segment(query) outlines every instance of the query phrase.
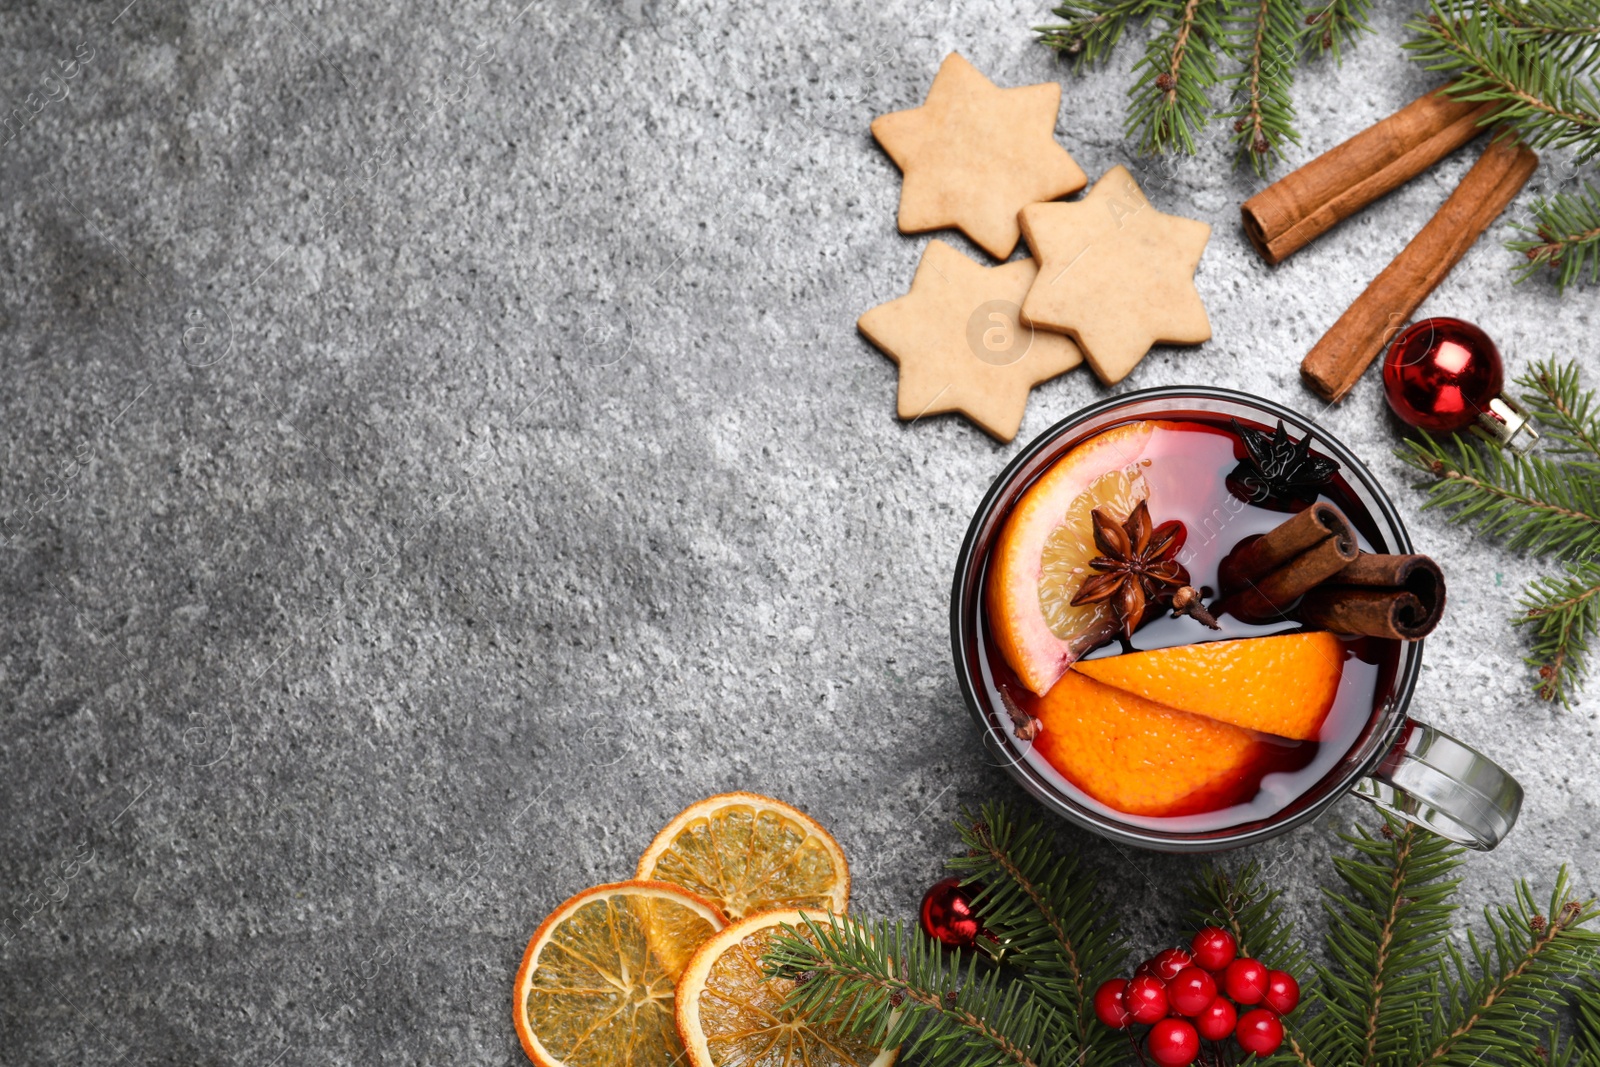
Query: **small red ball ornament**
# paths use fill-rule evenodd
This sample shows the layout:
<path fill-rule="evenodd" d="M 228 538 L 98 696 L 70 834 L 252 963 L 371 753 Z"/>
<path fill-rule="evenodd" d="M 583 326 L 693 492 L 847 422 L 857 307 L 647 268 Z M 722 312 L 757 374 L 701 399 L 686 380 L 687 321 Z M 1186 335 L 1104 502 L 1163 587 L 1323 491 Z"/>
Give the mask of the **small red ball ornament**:
<path fill-rule="evenodd" d="M 1194 963 L 1208 971 L 1216 972 L 1224 969 L 1236 958 L 1236 942 L 1228 932 L 1218 927 L 1212 926 L 1203 928 L 1195 934 L 1191 944 Z"/>
<path fill-rule="evenodd" d="M 1102 983 L 1095 993 L 1093 1004 L 1097 1018 L 1108 1027 L 1119 1030 L 1127 1028 L 1133 1021 L 1123 998 L 1124 991 L 1129 984 L 1126 979 L 1116 978 Z"/>
<path fill-rule="evenodd" d="M 1128 984 L 1123 993 L 1123 999 L 1133 1021 L 1148 1025 L 1156 1023 L 1167 1015 L 1169 1006 L 1165 982 L 1153 975 L 1137 976 Z"/>
<path fill-rule="evenodd" d="M 1261 1002 L 1268 989 L 1268 969 L 1256 959 L 1242 957 L 1230 964 L 1224 973 L 1222 984 L 1227 996 L 1237 1004 L 1243 1006 L 1254 1005 Z"/>
<path fill-rule="evenodd" d="M 1166 982 L 1170 982 L 1176 975 L 1193 962 L 1189 954 L 1181 949 L 1165 949 L 1142 964 L 1135 972 L 1136 976 L 1151 974 Z"/>
<path fill-rule="evenodd" d="M 1157 1022 L 1152 1028 L 1148 1036 L 1148 1045 L 1151 1057 L 1160 1067 L 1187 1067 L 1197 1059 L 1200 1050 L 1199 1037 L 1193 1025 L 1187 1021 L 1169 1018 Z"/>
<path fill-rule="evenodd" d="M 1218 990 L 1211 973 L 1191 965 L 1183 970 L 1168 983 L 1168 998 L 1172 1009 L 1183 1016 L 1199 1016 L 1216 999 Z"/>
<path fill-rule="evenodd" d="M 1289 973 L 1278 970 L 1268 971 L 1268 987 L 1262 1002 L 1264 1006 L 1280 1015 L 1284 1015 L 1293 1011 L 1300 1001 L 1300 988 L 1296 979 Z"/>
<path fill-rule="evenodd" d="M 1276 1051 L 1282 1043 L 1284 1032 L 1281 1022 L 1270 1010 L 1258 1008 L 1247 1012 L 1240 1018 L 1236 1032 L 1236 1040 L 1245 1051 L 1264 1057 Z"/>
<path fill-rule="evenodd" d="M 963 886 L 959 877 L 952 876 L 935 883 L 924 895 L 920 910 L 920 924 L 924 933 L 948 946 L 960 948 L 971 947 L 984 931 L 982 924 L 972 906 L 972 898 L 976 893 L 976 887 Z"/>
<path fill-rule="evenodd" d="M 1195 1020 L 1195 1024 L 1201 1036 L 1212 1041 L 1221 1041 L 1234 1034 L 1237 1021 L 1237 1011 L 1232 1002 L 1219 995 Z"/>
<path fill-rule="evenodd" d="M 1403 422 L 1436 434 L 1470 430 L 1517 451 L 1526 451 L 1539 439 L 1527 413 L 1517 402 L 1503 395 L 1504 369 L 1499 351 L 1491 339 L 1477 326 L 1459 319 L 1439 317 L 1420 320 L 1399 334 L 1390 346 L 1383 363 L 1383 378 L 1388 405 Z"/>

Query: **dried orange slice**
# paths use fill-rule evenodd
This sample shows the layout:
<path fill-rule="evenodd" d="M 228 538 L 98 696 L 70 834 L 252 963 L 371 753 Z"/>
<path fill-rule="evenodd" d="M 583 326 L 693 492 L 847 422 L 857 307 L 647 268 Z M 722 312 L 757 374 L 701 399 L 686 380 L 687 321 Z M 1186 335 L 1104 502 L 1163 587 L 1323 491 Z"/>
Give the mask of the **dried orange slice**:
<path fill-rule="evenodd" d="M 674 988 L 695 950 L 727 924 L 715 906 L 677 886 L 653 882 L 623 882 L 590 888 L 566 901 L 545 920 L 529 942 L 516 977 L 513 1012 L 516 1031 L 529 1058 L 540 1067 L 678 1067 L 684 1055 L 674 1020 Z"/>
<path fill-rule="evenodd" d="M 1089 570 L 1087 561 L 1100 554 L 1093 540 L 1091 511 L 1101 507 L 1122 522 L 1149 492 L 1142 475 L 1141 456 L 1157 424 L 1147 421 L 1116 427 L 1089 439 L 1058 460 L 1020 497 L 1000 533 L 990 560 L 986 591 L 987 614 L 996 644 L 1008 664 L 1027 688 L 1042 697 L 1079 656 L 1111 635 L 1115 627 L 1108 604 L 1070 605 Z"/>
<path fill-rule="evenodd" d="M 1180 710 L 1237 726 L 1296 740 L 1315 740 L 1336 696 L 1346 655 L 1340 639 L 1328 632 L 1308 632 L 1205 643 L 1143 651 L 1079 662 L 1075 669 L 1103 683 Z"/>
<path fill-rule="evenodd" d="M 847 908 L 850 885 L 848 866 L 842 848 L 820 824 L 788 804 L 756 794 L 737 792 L 709 797 L 682 811 L 660 832 L 640 859 L 636 877 L 678 884 L 711 901 L 733 921 L 767 910 L 801 907 L 843 913 Z"/>
<path fill-rule="evenodd" d="M 1242 794 L 1251 783 L 1249 770 L 1265 753 L 1265 742 L 1249 731 L 1167 707 L 1097 681 L 1076 670 L 1068 671 L 1041 701 L 1037 715 L 1043 727 L 1032 743 L 1034 751 L 1090 796 L 1123 813 L 1161 817 L 1214 809 L 1247 799 Z"/>
<path fill-rule="evenodd" d="M 764 913 L 733 924 L 703 944 L 684 971 L 676 992 L 676 1024 L 692 1067 L 756 1067 L 762 1065 L 805 1067 L 888 1067 L 896 1061 L 898 1049 L 879 1050 L 833 1026 L 813 1023 L 782 1008 L 794 986 L 791 980 L 767 977 L 760 959 L 782 932 L 782 923 L 803 931 L 804 912 L 796 910 Z"/>

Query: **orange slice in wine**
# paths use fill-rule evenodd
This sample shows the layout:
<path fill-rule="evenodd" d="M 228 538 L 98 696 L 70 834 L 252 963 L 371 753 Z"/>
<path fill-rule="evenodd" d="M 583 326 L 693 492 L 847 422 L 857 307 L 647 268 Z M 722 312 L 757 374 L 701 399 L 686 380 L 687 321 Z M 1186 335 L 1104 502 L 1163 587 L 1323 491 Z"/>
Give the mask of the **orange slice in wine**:
<path fill-rule="evenodd" d="M 1091 572 L 1087 561 L 1100 554 L 1093 541 L 1091 510 L 1102 508 L 1122 522 L 1149 492 L 1142 475 L 1141 457 L 1156 424 L 1148 421 L 1119 426 L 1085 441 L 1058 460 L 1021 496 L 998 536 L 991 558 L 986 590 L 987 612 L 995 644 L 1025 687 L 1042 697 L 1080 655 L 1109 637 L 1116 629 L 1108 604 L 1072 606 L 1070 602 Z"/>
<path fill-rule="evenodd" d="M 1130 653 L 1076 663 L 1076 670 L 1100 682 L 1169 707 L 1228 724 L 1296 740 L 1315 740 L 1336 696 L 1346 655 L 1339 638 L 1328 632 L 1310 632 L 1196 644 Z"/>
<path fill-rule="evenodd" d="M 1265 742 L 1249 731 L 1173 709 L 1096 681 L 1077 671 L 1068 671 L 1043 699 L 1037 712 L 1043 728 L 1033 742 L 1034 750 L 1085 793 L 1122 813 L 1149 816 L 1170 816 L 1213 810 L 1246 800 L 1254 788 L 1249 768 L 1265 754 Z"/>

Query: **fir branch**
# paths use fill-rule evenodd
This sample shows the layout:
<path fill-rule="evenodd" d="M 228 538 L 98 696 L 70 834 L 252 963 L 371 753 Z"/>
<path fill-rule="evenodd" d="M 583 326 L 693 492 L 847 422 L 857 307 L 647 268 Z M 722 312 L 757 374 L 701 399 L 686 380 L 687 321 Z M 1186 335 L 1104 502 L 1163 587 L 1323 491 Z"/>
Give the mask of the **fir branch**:
<path fill-rule="evenodd" d="M 1600 1067 L 1600 977 L 1591 974 L 1582 980 L 1574 997 L 1573 1012 L 1576 1024 L 1574 1038 L 1564 1050 L 1557 1040 L 1552 1040 L 1553 1055 L 1550 1062 L 1557 1067 Z"/>
<path fill-rule="evenodd" d="M 1582 161 L 1600 152 L 1600 91 L 1592 77 L 1593 41 L 1583 33 L 1556 38 L 1545 36 L 1532 46 L 1525 35 L 1478 0 L 1431 0 L 1431 13 L 1408 24 L 1418 36 L 1405 45 L 1425 68 L 1451 74 L 1450 95 L 1466 100 L 1489 101 L 1497 105 L 1483 123 L 1513 122 L 1533 147 L 1572 147 Z"/>
<path fill-rule="evenodd" d="M 1233 83 L 1232 105 L 1222 116 L 1233 120 L 1233 141 L 1237 146 L 1237 159 L 1247 159 L 1258 175 L 1264 176 L 1287 142 L 1300 143 L 1293 126 L 1295 113 L 1290 96 L 1304 33 L 1297 7 L 1279 0 L 1229 0 L 1229 50 L 1242 68 L 1228 79 Z"/>
<path fill-rule="evenodd" d="M 1523 391 L 1523 399 L 1533 416 L 1540 422 L 1545 434 L 1545 451 L 1567 455 L 1587 455 L 1584 466 L 1600 466 L 1600 419 L 1593 393 L 1582 389 L 1576 362 L 1560 364 L 1553 358 L 1535 363 L 1515 381 Z"/>
<path fill-rule="evenodd" d="M 1582 983 L 1576 994 L 1574 1004 L 1574 1012 L 1577 1022 L 1578 1040 L 1587 1050 L 1600 1055 L 1600 976 L 1591 974 Z"/>
<path fill-rule="evenodd" d="M 1292 936 L 1292 929 L 1277 902 L 1282 892 L 1266 888 L 1259 863 L 1252 861 L 1235 875 L 1209 865 L 1200 873 L 1190 891 L 1191 905 L 1188 918 L 1197 925 L 1218 925 L 1234 936 L 1240 954 L 1263 960 L 1271 967 L 1299 975 L 1306 974 L 1309 962 L 1303 948 Z"/>
<path fill-rule="evenodd" d="M 786 1003 L 789 1009 L 864 1037 L 876 1047 L 902 1046 L 904 1055 L 926 1050 L 939 1063 L 959 1063 L 967 1067 L 1066 1067 L 1077 1062 L 1075 1041 L 1063 1031 L 1056 1014 L 1031 994 L 1023 982 L 1001 986 L 999 970 L 980 973 L 978 956 L 971 956 L 966 967 L 947 961 L 941 944 L 903 923 L 870 923 L 848 916 L 830 916 L 827 920 L 807 919 L 802 930 L 787 925 L 763 958 L 769 974 L 791 978 L 796 983 Z"/>
<path fill-rule="evenodd" d="M 1531 629 L 1532 649 L 1525 661 L 1537 671 L 1536 692 L 1540 698 L 1570 705 L 1571 696 L 1583 679 L 1590 641 L 1600 626 L 1600 562 L 1587 557 L 1568 563 L 1563 574 L 1543 576 L 1531 583 L 1520 602 L 1524 613 L 1514 621 Z M 1600 420 L 1593 392 L 1582 390 L 1576 363 L 1560 364 L 1554 358 L 1538 362 L 1516 379 L 1528 408 L 1545 429 L 1547 451 L 1565 457 L 1567 467 L 1589 477 L 1600 477 Z"/>
<path fill-rule="evenodd" d="M 968 853 L 949 862 L 950 869 L 962 875 L 964 883 L 982 886 L 972 905 L 1004 947 L 1005 962 L 1028 972 L 1037 994 L 1061 1011 L 1087 1066 L 1117 1063 L 1120 1035 L 1096 1023 L 1092 997 L 1100 983 L 1120 973 L 1127 955 L 1115 923 L 1105 906 L 1096 900 L 1094 879 L 1079 873 L 1074 857 L 1057 851 L 1050 827 L 1035 819 L 1020 819 L 1008 805 L 991 802 L 959 829 Z"/>
<path fill-rule="evenodd" d="M 1600 631 L 1600 407 L 1593 392 L 1582 389 L 1576 363 L 1558 364 L 1553 358 L 1535 364 L 1517 380 L 1531 414 L 1543 424 L 1548 440 L 1545 457 L 1519 456 L 1458 437 L 1452 447 L 1423 433 L 1421 440 L 1408 440 L 1400 458 L 1435 477 L 1425 507 L 1456 507 L 1452 520 L 1473 525 L 1482 533 L 1502 536 L 1509 547 L 1563 557 L 1565 569 L 1533 580 L 1523 594 L 1514 622 L 1529 629 L 1532 646 L 1524 661 L 1537 670 L 1536 694 L 1543 699 L 1568 703 L 1584 677 L 1591 639 Z"/>
<path fill-rule="evenodd" d="M 1600 1067 L 1600 935 L 1586 928 L 1600 915 L 1593 901 L 1576 898 L 1562 870 L 1546 907 L 1539 909 L 1526 882 L 1518 885 L 1513 905 L 1486 911 L 1487 937 L 1468 935 L 1465 953 L 1448 941 L 1462 849 L 1408 823 L 1387 817 L 1378 832 L 1345 837 L 1355 855 L 1334 858 L 1343 891 L 1325 891 L 1328 965 L 1318 967 L 1302 1006 L 1286 1019 L 1286 1046 L 1260 1063 L 1270 1067 Z M 1002 918 L 1020 937 L 1013 944 L 1028 969 L 992 968 L 980 954 L 956 955 L 910 925 L 832 916 L 785 928 L 764 956 L 768 974 L 793 983 L 786 1006 L 803 1017 L 851 1032 L 935 1067 L 1077 1067 L 1091 1060 L 1073 1019 L 1044 990 L 1064 974 L 1045 965 L 1086 954 L 1077 922 L 1106 923 L 1089 887 L 1075 897 L 1055 878 L 1082 885 L 1070 864 L 1049 855 L 1050 838 L 1033 822 L 1019 822 L 1004 807 L 988 806 L 982 819 L 962 831 L 974 853 L 955 865 L 1012 889 L 987 892 L 985 925 Z M 1304 970 L 1307 958 L 1254 863 L 1235 876 L 1207 868 L 1191 890 L 1191 920 L 1229 929 L 1243 953 L 1292 972 Z M 1568 1040 L 1554 1026 L 1554 1016 L 1570 996 L 1577 1026 Z M 1105 1063 L 1126 1064 L 1127 1056 L 1108 1049 Z"/>
<path fill-rule="evenodd" d="M 1075 69 L 1105 60 L 1134 22 L 1160 25 L 1136 67 L 1125 128 L 1145 152 L 1195 151 L 1198 134 L 1219 115 L 1233 121 L 1238 158 L 1247 158 L 1258 174 L 1265 175 L 1288 143 L 1299 143 L 1291 94 L 1296 68 L 1304 60 L 1302 41 L 1311 34 L 1322 52 L 1335 52 L 1370 29 L 1366 21 L 1372 0 L 1319 0 L 1308 10 L 1300 0 L 1059 0 L 1052 11 L 1061 21 L 1033 27 L 1041 43 L 1074 60 Z M 1229 105 L 1223 109 L 1214 108 L 1209 95 L 1220 80 L 1219 61 L 1228 61 Z"/>
<path fill-rule="evenodd" d="M 1330 924 L 1326 947 L 1335 967 L 1320 966 L 1310 1009 L 1314 1012 L 1299 1029 L 1320 1062 L 1366 1067 L 1393 1062 L 1415 1046 L 1415 1035 L 1423 1007 L 1436 997 L 1441 951 L 1456 906 L 1450 901 L 1460 880 L 1447 878 L 1459 863 L 1462 850 L 1411 824 L 1387 817 L 1379 836 L 1362 831 L 1343 838 L 1359 855 L 1335 858 L 1335 867 L 1346 888 L 1344 892 L 1325 891 L 1325 908 Z"/>
<path fill-rule="evenodd" d="M 1575 194 L 1560 193 L 1550 198 L 1537 198 L 1532 208 L 1536 225 L 1516 224 L 1518 229 L 1534 236 L 1506 242 L 1509 249 L 1523 253 L 1528 261 L 1519 268 L 1518 281 L 1524 280 L 1546 267 L 1555 272 L 1558 292 L 1575 283 L 1600 281 L 1600 189 L 1586 182 L 1583 191 Z"/>
<path fill-rule="evenodd" d="M 1317 4 L 1303 20 L 1310 30 L 1316 47 L 1320 53 L 1332 53 L 1336 63 L 1342 61 L 1341 46 L 1350 44 L 1361 34 L 1371 32 L 1367 17 L 1370 11 L 1371 0 L 1329 0 L 1324 4 Z"/>
<path fill-rule="evenodd" d="M 1398 454 L 1404 461 L 1436 479 L 1427 489 L 1429 497 L 1423 508 L 1456 508 L 1452 521 L 1473 526 L 1481 534 L 1501 537 L 1508 547 L 1538 555 L 1553 553 L 1569 558 L 1587 556 L 1600 551 L 1600 475 L 1579 465 L 1536 456 L 1518 456 L 1458 435 L 1451 445 L 1422 431 L 1420 439 L 1408 439 Z"/>
<path fill-rule="evenodd" d="M 1581 1040 L 1563 1042 L 1558 1028 L 1552 1026 L 1548 1043 L 1535 1048 L 1531 1063 L 1536 1067 L 1600 1067 L 1600 1055 L 1590 1051 Z"/>
<path fill-rule="evenodd" d="M 1590 640 L 1600 629 L 1600 562 L 1587 559 L 1568 563 L 1563 574 L 1542 576 L 1530 584 L 1521 601 L 1523 613 L 1515 622 L 1532 630 L 1532 647 L 1524 662 L 1537 670 L 1536 692 L 1540 698 L 1569 705 L 1574 690 L 1580 685 L 1585 673 Z"/>
<path fill-rule="evenodd" d="M 1217 0 L 1152 0 L 1152 12 L 1162 18 L 1165 27 L 1153 38 L 1145 55 L 1135 65 L 1136 82 L 1129 92 L 1132 102 L 1125 124 L 1128 134 L 1139 133 L 1141 151 L 1158 152 L 1179 148 L 1188 153 L 1196 151 L 1195 136 L 1208 122 L 1212 109 L 1207 91 L 1217 83 L 1217 53 L 1224 34 Z"/>
<path fill-rule="evenodd" d="M 1523 1062 L 1532 1067 L 1593 1067 L 1585 1062 L 1581 1055 L 1571 1042 L 1563 1043 L 1558 1028 L 1552 1028 L 1549 1038 L 1524 1055 Z"/>
<path fill-rule="evenodd" d="M 1600 935 L 1583 927 L 1600 915 L 1592 900 L 1579 900 L 1571 894 L 1565 867 L 1559 873 L 1546 911 L 1538 910 L 1527 882 L 1519 882 L 1514 905 L 1485 911 L 1491 944 L 1484 945 L 1469 931 L 1470 964 L 1452 945 L 1453 976 L 1448 976 L 1446 1009 L 1435 1016 L 1429 1041 L 1432 1050 L 1417 1062 L 1417 1067 L 1471 1067 L 1504 1062 L 1526 1047 L 1528 1021 L 1550 1011 L 1552 995 L 1580 991 L 1572 975 L 1594 967 Z"/>
<path fill-rule="evenodd" d="M 1502 0 L 1486 0 L 1487 8 L 1514 30 L 1536 36 L 1553 36 L 1600 37 L 1600 10 L 1591 4 L 1569 0 L 1519 0 L 1515 3 L 1507 3 Z"/>
<path fill-rule="evenodd" d="M 1064 0 L 1053 9 L 1053 13 L 1064 22 L 1033 27 L 1041 43 L 1073 59 L 1076 68 L 1101 62 L 1115 48 L 1127 26 L 1134 21 L 1148 18 L 1156 0 Z"/>

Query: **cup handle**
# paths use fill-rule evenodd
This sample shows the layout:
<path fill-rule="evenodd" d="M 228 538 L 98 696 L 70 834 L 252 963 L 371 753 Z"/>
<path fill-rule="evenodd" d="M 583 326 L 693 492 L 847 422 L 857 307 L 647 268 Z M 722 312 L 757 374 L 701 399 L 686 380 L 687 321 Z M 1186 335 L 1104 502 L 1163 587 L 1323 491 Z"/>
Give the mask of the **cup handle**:
<path fill-rule="evenodd" d="M 1474 749 L 1429 726 L 1408 718 L 1391 752 L 1371 774 L 1358 782 L 1353 791 L 1382 809 L 1469 848 L 1486 851 L 1494 848 L 1515 825 L 1523 799 L 1523 789 L 1506 771 Z"/>

